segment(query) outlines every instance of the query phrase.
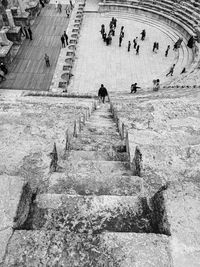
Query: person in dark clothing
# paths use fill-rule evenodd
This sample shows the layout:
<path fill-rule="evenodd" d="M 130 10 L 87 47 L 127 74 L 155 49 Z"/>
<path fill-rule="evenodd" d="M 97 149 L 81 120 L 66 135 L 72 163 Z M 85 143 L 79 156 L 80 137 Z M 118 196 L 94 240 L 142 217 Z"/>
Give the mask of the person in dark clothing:
<path fill-rule="evenodd" d="M 159 43 L 157 41 L 156 46 L 157 52 L 159 49 Z"/>
<path fill-rule="evenodd" d="M 136 49 L 137 45 L 137 43 L 138 37 L 136 37 L 133 41 L 134 45 L 134 49 Z"/>
<path fill-rule="evenodd" d="M 154 42 L 153 46 L 153 50 L 152 50 L 154 53 L 157 46 L 157 42 Z"/>
<path fill-rule="evenodd" d="M 169 56 L 168 55 L 169 49 L 170 49 L 170 45 L 168 45 L 166 50 L 165 53 L 165 57 Z"/>
<path fill-rule="evenodd" d="M 173 64 L 173 65 L 170 69 L 168 73 L 166 75 L 167 77 L 170 73 L 171 75 L 172 76 L 173 76 L 174 68 L 175 68 L 175 64 Z"/>
<path fill-rule="evenodd" d="M 194 37 L 192 35 L 188 41 L 187 45 L 189 48 L 193 48 L 195 41 Z"/>
<path fill-rule="evenodd" d="M 8 72 L 8 69 L 6 67 L 4 63 L 1 63 L 0 65 L 0 69 L 4 74 L 5 76 Z"/>
<path fill-rule="evenodd" d="M 136 50 L 136 55 L 139 55 L 139 51 L 140 47 L 138 44 Z"/>
<path fill-rule="evenodd" d="M 65 48 L 65 38 L 63 34 L 61 37 L 62 48 Z"/>
<path fill-rule="evenodd" d="M 73 5 L 71 0 L 68 2 L 70 2 L 70 6 L 71 10 L 72 10 L 74 6 Z"/>
<path fill-rule="evenodd" d="M 146 31 L 144 29 L 141 33 L 141 40 L 143 41 L 144 40 L 146 35 Z"/>
<path fill-rule="evenodd" d="M 30 39 L 31 41 L 32 39 L 32 32 L 30 28 L 31 27 L 28 27 L 28 31 Z"/>
<path fill-rule="evenodd" d="M 128 45 L 128 52 L 130 52 L 131 42 L 129 40 Z"/>
<path fill-rule="evenodd" d="M 66 31 L 64 31 L 64 35 L 63 33 L 65 40 L 67 46 L 68 44 L 68 34 L 67 36 Z"/>
<path fill-rule="evenodd" d="M 102 83 L 101 86 L 98 92 L 98 97 L 102 100 L 103 104 L 105 101 L 105 97 L 109 95 L 108 94 L 107 90 Z"/>
<path fill-rule="evenodd" d="M 119 47 L 121 47 L 121 43 L 122 43 L 123 38 L 120 34 L 119 41 Z"/>
<path fill-rule="evenodd" d="M 45 62 L 47 67 L 50 67 L 50 62 L 49 57 L 46 53 L 44 58 L 45 60 Z"/>
<path fill-rule="evenodd" d="M 102 23 L 100 32 L 102 36 L 102 39 L 105 32 L 105 25 L 103 24 Z"/>
<path fill-rule="evenodd" d="M 123 39 L 124 37 L 124 26 L 122 26 L 120 32 L 120 37 L 121 35 Z"/>
<path fill-rule="evenodd" d="M 180 74 L 182 74 L 186 73 L 186 68 L 184 67 Z"/>
<path fill-rule="evenodd" d="M 140 88 L 142 87 L 138 87 L 137 84 L 138 83 L 135 83 L 131 85 L 131 93 L 134 93 L 132 92 L 136 93 L 138 88 Z"/>
<path fill-rule="evenodd" d="M 30 39 L 29 38 L 28 32 L 26 27 L 24 25 L 24 30 L 26 38 L 26 39 Z"/>

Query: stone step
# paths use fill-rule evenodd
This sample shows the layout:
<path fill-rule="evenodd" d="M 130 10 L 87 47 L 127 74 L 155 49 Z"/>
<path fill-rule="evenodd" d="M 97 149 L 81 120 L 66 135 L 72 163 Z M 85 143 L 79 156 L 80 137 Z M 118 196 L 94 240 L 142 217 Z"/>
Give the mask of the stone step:
<path fill-rule="evenodd" d="M 59 173 L 52 173 L 49 178 L 47 192 L 72 194 L 89 195 L 93 194 L 98 195 L 132 195 L 139 192 L 141 189 L 142 183 L 142 179 L 136 176 L 132 176 L 132 172 L 128 168 L 130 164 L 126 162 L 112 161 L 77 161 L 73 162 L 65 162 L 65 172 Z"/>
<path fill-rule="evenodd" d="M 166 236 L 153 234 L 121 233 L 108 233 L 96 235 L 88 234 L 82 234 L 68 233 L 56 231 L 22 231 L 15 231 L 8 244 L 6 256 L 4 262 L 4 266 L 8 267 L 15 266 L 25 266 L 29 267 L 38 266 L 60 266 L 73 267 L 92 266 L 96 267 L 107 266 L 132 267 L 172 267 L 170 251 L 170 238 Z"/>
<path fill-rule="evenodd" d="M 119 195 L 117 196 L 124 195 L 138 195 L 142 191 L 143 185 L 143 181 L 141 177 L 135 176 L 123 176 L 114 174 L 105 176 L 101 174 L 94 174 L 94 176 L 89 174 L 79 173 L 75 175 L 69 174 L 53 173 L 49 179 L 49 185 L 45 192 L 54 193 L 74 194 L 83 195 Z"/>
<path fill-rule="evenodd" d="M 37 196 L 36 200 L 32 206 L 26 222 L 17 229 L 32 230 L 44 229 L 47 230 L 56 230 L 68 232 L 85 233 L 92 231 L 97 234 L 105 230 L 117 232 L 144 232 L 148 233 L 156 231 L 152 220 L 153 214 L 148 206 L 146 198 L 135 196 L 83 196 L 59 194 L 42 194 Z"/>
<path fill-rule="evenodd" d="M 66 160 L 69 161 L 93 160 L 98 161 L 116 161 L 127 162 L 128 160 L 128 153 L 124 152 L 124 153 L 117 152 L 113 150 L 103 152 L 99 151 L 81 151 L 70 150 L 66 155 Z"/>
<path fill-rule="evenodd" d="M 102 135 L 101 134 L 97 135 L 95 134 L 85 135 L 81 133 L 77 138 L 73 140 L 73 143 L 71 143 L 71 149 L 74 150 L 94 151 L 102 151 L 106 152 L 116 147 L 123 146 L 123 142 L 120 138 L 119 134 L 115 133 L 116 134 L 104 135 L 106 134 Z"/>

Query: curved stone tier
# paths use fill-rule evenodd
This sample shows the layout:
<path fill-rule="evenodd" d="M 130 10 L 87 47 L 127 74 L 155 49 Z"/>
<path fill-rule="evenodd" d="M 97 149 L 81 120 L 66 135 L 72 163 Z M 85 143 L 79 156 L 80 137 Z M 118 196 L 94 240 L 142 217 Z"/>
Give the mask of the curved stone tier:
<path fill-rule="evenodd" d="M 99 4 L 99 11 L 122 10 L 124 9 L 129 10 L 133 10 L 138 13 L 142 12 L 149 13 L 154 17 L 156 16 L 159 20 L 163 20 L 169 24 L 173 26 L 178 27 L 183 33 L 187 37 L 195 33 L 195 28 L 200 21 L 200 3 L 196 2 L 192 3 L 191 1 L 183 0 L 178 1 L 166 0 L 125 0 L 105 0 L 104 2 Z"/>

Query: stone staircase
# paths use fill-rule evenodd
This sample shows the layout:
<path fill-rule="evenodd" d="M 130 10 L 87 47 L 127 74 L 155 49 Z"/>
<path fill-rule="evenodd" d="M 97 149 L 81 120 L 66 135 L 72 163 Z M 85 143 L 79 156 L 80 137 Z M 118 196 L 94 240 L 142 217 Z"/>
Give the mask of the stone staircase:
<path fill-rule="evenodd" d="M 134 175 L 130 167 L 128 154 L 124 143 L 113 120 L 109 104 L 99 105 L 87 122 L 83 125 L 80 134 L 70 142 L 70 150 L 58 161 L 61 171 L 49 174 L 48 184 L 45 189 L 39 190 L 37 195 L 32 197 L 32 202 L 27 220 L 21 225 L 16 228 L 8 244 L 3 266 L 91 266 L 137 266 L 144 267 L 153 266 L 157 267 L 172 266 L 169 248 L 169 234 L 165 230 L 159 231 L 158 226 L 154 219 L 154 211 L 145 195 L 143 178 Z"/>

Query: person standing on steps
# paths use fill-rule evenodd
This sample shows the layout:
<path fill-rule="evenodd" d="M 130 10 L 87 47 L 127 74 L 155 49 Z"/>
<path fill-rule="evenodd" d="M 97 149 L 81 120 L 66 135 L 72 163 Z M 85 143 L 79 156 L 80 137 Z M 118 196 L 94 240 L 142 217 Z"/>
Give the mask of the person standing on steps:
<path fill-rule="evenodd" d="M 30 39 L 31 41 L 32 39 L 32 32 L 30 28 L 30 26 L 28 27 L 28 31 Z"/>
<path fill-rule="evenodd" d="M 129 40 L 128 45 L 128 52 L 130 52 L 131 42 Z"/>
<path fill-rule="evenodd" d="M 65 39 L 66 45 L 67 47 L 68 45 L 68 34 L 67 36 L 66 31 L 64 31 L 64 35 L 63 33 Z"/>
<path fill-rule="evenodd" d="M 170 69 L 168 73 L 167 72 L 166 77 L 171 74 L 171 76 L 173 76 L 174 68 L 175 68 L 175 64 L 173 64 L 173 65 Z"/>
<path fill-rule="evenodd" d="M 103 104 L 105 101 L 105 97 L 109 95 L 108 94 L 107 89 L 103 86 L 105 85 L 101 84 L 101 88 L 100 86 L 98 93 L 98 97 L 102 100 Z"/>
<path fill-rule="evenodd" d="M 170 49 L 170 45 L 168 45 L 166 50 L 165 53 L 165 57 L 169 56 L 168 55 L 169 49 Z"/>

